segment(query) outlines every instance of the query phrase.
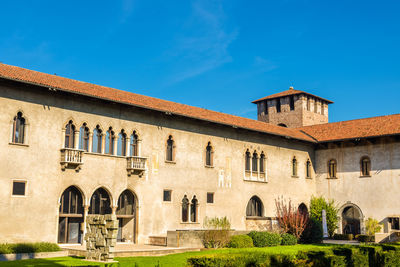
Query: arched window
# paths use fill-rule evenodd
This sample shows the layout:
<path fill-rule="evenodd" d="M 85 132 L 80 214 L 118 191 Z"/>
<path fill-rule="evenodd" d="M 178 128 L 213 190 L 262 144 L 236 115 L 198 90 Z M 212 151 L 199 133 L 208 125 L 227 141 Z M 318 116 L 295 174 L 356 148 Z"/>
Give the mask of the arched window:
<path fill-rule="evenodd" d="M 184 195 L 184 198 L 182 200 L 182 222 L 188 222 L 189 216 L 188 217 L 189 213 L 189 198 L 188 200 L 187 195 Z"/>
<path fill-rule="evenodd" d="M 102 130 L 101 130 L 99 125 L 97 125 L 95 129 L 93 131 L 92 151 L 92 152 L 97 153 L 101 153 L 102 151 Z"/>
<path fill-rule="evenodd" d="M 298 212 L 302 215 L 308 216 L 309 213 L 308 210 L 307 206 L 303 203 L 301 203 L 298 208 Z"/>
<path fill-rule="evenodd" d="M 89 214 L 100 214 L 102 215 L 107 214 L 111 214 L 111 202 L 110 197 L 106 190 L 103 188 L 98 188 L 93 194 L 90 201 Z"/>
<path fill-rule="evenodd" d="M 69 186 L 63 193 L 60 199 L 59 217 L 58 238 L 58 243 L 80 243 L 82 235 L 81 228 L 81 223 L 83 223 L 83 198 L 81 193 L 75 186 Z"/>
<path fill-rule="evenodd" d="M 311 178 L 311 161 L 308 159 L 306 163 L 306 178 Z"/>
<path fill-rule="evenodd" d="M 138 149 L 138 136 L 136 132 L 137 131 L 133 131 L 133 132 L 130 139 L 130 155 L 133 156 L 139 156 Z"/>
<path fill-rule="evenodd" d="M 371 162 L 369 157 L 365 156 L 366 157 L 362 157 L 360 161 L 361 169 L 361 175 L 364 176 L 370 176 L 371 166 Z"/>
<path fill-rule="evenodd" d="M 245 154 L 245 170 L 247 171 L 251 171 L 251 154 L 248 149 Z"/>
<path fill-rule="evenodd" d="M 335 159 L 332 159 L 328 161 L 328 174 L 329 178 L 336 178 L 337 174 L 337 163 Z"/>
<path fill-rule="evenodd" d="M 13 125 L 12 142 L 14 143 L 18 143 L 22 144 L 24 143 L 25 127 L 25 120 L 21 112 L 19 112 L 18 111 L 17 116 L 14 117 Z"/>
<path fill-rule="evenodd" d="M 249 201 L 247 205 L 246 212 L 246 216 L 251 217 L 262 217 L 263 215 L 263 205 L 261 201 L 257 196 L 253 196 Z"/>
<path fill-rule="evenodd" d="M 259 165 L 260 173 L 265 173 L 265 156 L 263 152 L 262 152 L 260 156 Z"/>
<path fill-rule="evenodd" d="M 279 123 L 278 126 L 279 126 L 287 128 L 287 125 L 283 123 Z"/>
<path fill-rule="evenodd" d="M 130 190 L 126 190 L 120 194 L 118 201 L 118 206 L 116 211 L 116 215 L 134 215 L 135 209 L 135 199 L 133 194 Z"/>
<path fill-rule="evenodd" d="M 74 148 L 75 142 L 75 138 L 74 134 L 75 130 L 75 126 L 74 126 L 72 121 L 69 121 L 65 128 L 65 148 Z"/>
<path fill-rule="evenodd" d="M 114 149 L 115 135 L 113 129 L 112 131 L 112 127 L 110 127 L 108 131 L 106 133 L 105 149 L 105 153 L 108 154 L 113 155 L 114 153 Z"/>
<path fill-rule="evenodd" d="M 213 150 L 211 144 L 211 142 L 208 142 L 208 144 L 206 148 L 206 165 L 209 166 L 213 166 Z"/>
<path fill-rule="evenodd" d="M 89 129 L 86 125 L 86 123 L 85 123 L 80 127 L 79 136 L 79 149 L 87 151 L 89 150 Z"/>
<path fill-rule="evenodd" d="M 127 136 L 123 129 L 121 131 L 118 136 L 117 153 L 117 155 L 122 156 L 126 156 L 126 152 Z"/>
<path fill-rule="evenodd" d="M 197 196 L 193 196 L 190 207 L 190 221 L 193 222 L 197 222 L 198 217 L 197 213 L 197 209 L 198 201 L 196 197 Z"/>
<path fill-rule="evenodd" d="M 174 161 L 174 141 L 172 137 L 173 136 L 169 136 L 168 140 L 167 141 L 166 156 L 166 160 L 169 161 Z"/>
<path fill-rule="evenodd" d="M 252 172 L 258 172 L 258 155 L 256 151 L 254 151 L 252 158 Z"/>
<path fill-rule="evenodd" d="M 296 157 L 293 157 L 292 164 L 292 176 L 297 176 L 297 161 Z"/>

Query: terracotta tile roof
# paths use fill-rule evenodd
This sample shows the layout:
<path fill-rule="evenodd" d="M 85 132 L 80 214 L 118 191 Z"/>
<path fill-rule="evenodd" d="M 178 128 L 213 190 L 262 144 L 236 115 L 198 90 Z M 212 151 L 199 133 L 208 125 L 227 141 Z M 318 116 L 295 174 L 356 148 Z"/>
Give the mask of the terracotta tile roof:
<path fill-rule="evenodd" d="M 330 104 L 334 103 L 331 101 L 320 97 L 306 92 L 294 89 L 291 89 L 278 93 L 264 97 L 260 99 L 253 101 L 252 102 L 252 103 L 256 103 L 265 100 L 273 99 L 277 98 L 284 97 L 292 95 L 296 95 L 303 94 L 311 96 L 325 101 L 329 104 Z"/>
<path fill-rule="evenodd" d="M 304 132 L 313 137 L 320 142 L 324 142 L 355 139 L 360 138 L 368 138 L 381 136 L 400 135 L 400 114 L 394 114 L 396 115 L 391 115 L 376 117 L 361 119 L 331 123 L 296 128 L 296 129 Z"/>
<path fill-rule="evenodd" d="M 46 87 L 50 87 L 58 90 L 98 98 L 115 102 L 122 103 L 148 109 L 160 111 L 211 122 L 271 134 L 311 142 L 316 142 L 307 135 L 297 130 L 282 127 L 258 121 L 205 109 L 177 103 L 115 89 L 52 75 L 0 63 L 0 77 Z"/>

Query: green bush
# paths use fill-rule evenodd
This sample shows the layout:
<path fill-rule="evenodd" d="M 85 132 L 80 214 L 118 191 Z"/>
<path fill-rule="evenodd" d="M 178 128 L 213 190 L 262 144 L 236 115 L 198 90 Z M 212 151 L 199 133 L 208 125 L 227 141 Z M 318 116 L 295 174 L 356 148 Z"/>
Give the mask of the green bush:
<path fill-rule="evenodd" d="M 339 248 L 333 249 L 334 254 L 339 256 L 343 256 L 347 259 L 346 260 L 348 266 L 368 266 L 369 264 L 369 257 L 368 253 L 364 251 L 360 251 L 357 247 L 341 247 Z"/>
<path fill-rule="evenodd" d="M 323 239 L 323 234 L 322 225 L 319 221 L 314 218 L 310 218 L 307 225 L 306 229 L 304 230 L 300 239 L 300 243 L 307 244 L 311 244 L 320 243 Z"/>
<path fill-rule="evenodd" d="M 228 247 L 231 248 L 249 248 L 254 247 L 252 238 L 250 236 L 246 235 L 234 235 L 236 236 L 232 236 L 230 242 L 228 243 Z"/>
<path fill-rule="evenodd" d="M 61 250 L 59 246 L 57 244 L 45 242 L 39 242 L 37 243 L 28 243 L 6 244 L 0 244 L 0 254 L 4 254 L 23 253 L 32 253 L 47 252 L 51 252 L 60 251 Z"/>
<path fill-rule="evenodd" d="M 381 232 L 382 226 L 377 220 L 372 218 L 368 218 L 365 222 L 365 226 L 367 234 L 370 235 L 375 235 L 375 233 Z"/>
<path fill-rule="evenodd" d="M 264 247 L 279 246 L 281 243 L 281 238 L 280 234 L 276 233 L 264 232 L 251 231 L 248 235 L 249 236 L 252 238 L 254 246 L 257 247 Z"/>
<path fill-rule="evenodd" d="M 395 251 L 385 251 L 378 254 L 378 261 L 377 259 L 378 264 L 375 266 L 390 267 L 396 267 L 400 266 L 400 253 Z"/>
<path fill-rule="evenodd" d="M 202 238 L 203 243 L 206 248 L 221 248 L 226 246 L 230 239 L 230 222 L 227 217 L 218 218 L 218 217 L 211 218 L 205 217 L 203 225 L 205 229 Z"/>
<path fill-rule="evenodd" d="M 326 200 L 322 197 L 312 197 L 310 203 L 310 218 L 317 220 L 320 223 L 322 223 L 322 210 L 326 210 L 326 218 L 329 236 L 333 236 L 334 232 L 337 228 L 338 218 L 337 214 L 338 210 L 333 200 L 328 201 Z"/>
<path fill-rule="evenodd" d="M 352 234 L 334 234 L 333 237 L 333 239 L 338 240 L 346 240 L 350 241 L 354 239 L 354 235 Z"/>
<path fill-rule="evenodd" d="M 271 256 L 276 263 L 279 260 L 274 256 L 269 254 L 257 252 L 251 252 L 253 253 L 238 254 L 220 255 L 216 255 L 196 256 L 188 258 L 187 261 L 188 266 L 197 267 L 218 267 L 222 266 L 229 267 L 234 267 L 257 266 L 272 266 L 271 261 Z"/>
<path fill-rule="evenodd" d="M 281 245 L 285 246 L 296 245 L 297 243 L 297 239 L 294 235 L 286 233 L 281 235 Z"/>
<path fill-rule="evenodd" d="M 358 241 L 364 243 L 375 242 L 375 236 L 371 235 L 373 236 L 367 235 L 358 235 Z"/>

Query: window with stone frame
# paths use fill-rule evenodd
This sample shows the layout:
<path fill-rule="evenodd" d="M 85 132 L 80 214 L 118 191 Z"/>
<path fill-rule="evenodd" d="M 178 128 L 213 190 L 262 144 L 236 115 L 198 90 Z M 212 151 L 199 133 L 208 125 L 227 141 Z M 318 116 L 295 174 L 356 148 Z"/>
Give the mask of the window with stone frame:
<path fill-rule="evenodd" d="M 135 130 L 133 132 L 130 139 L 130 155 L 133 156 L 139 156 L 139 150 L 138 146 L 139 140 L 138 135 Z"/>
<path fill-rule="evenodd" d="M 127 155 L 126 151 L 127 141 L 127 136 L 124 130 L 122 129 L 120 133 L 118 134 L 117 151 L 117 155 L 120 156 L 125 156 Z"/>
<path fill-rule="evenodd" d="M 207 203 L 211 204 L 214 203 L 214 193 L 212 192 L 208 192 L 207 195 Z"/>
<path fill-rule="evenodd" d="M 245 171 L 250 172 L 251 170 L 251 154 L 248 149 L 245 154 Z"/>
<path fill-rule="evenodd" d="M 107 214 L 111 214 L 112 210 L 111 209 L 111 200 L 109 195 L 107 191 L 103 188 L 98 188 L 93 194 L 90 200 L 89 214 L 98 214 L 102 215 Z"/>
<path fill-rule="evenodd" d="M 361 176 L 370 176 L 371 168 L 371 161 L 369 157 L 365 156 L 361 158 L 360 162 L 361 172 Z"/>
<path fill-rule="evenodd" d="M 85 123 L 80 127 L 79 134 L 79 149 L 86 151 L 86 152 L 89 151 L 89 137 L 90 133 L 89 128 L 88 128 L 86 123 Z"/>
<path fill-rule="evenodd" d="M 279 113 L 281 112 L 281 101 L 279 97 L 277 100 L 276 98 L 276 112 Z"/>
<path fill-rule="evenodd" d="M 211 141 L 210 143 L 209 141 L 206 147 L 206 166 L 213 166 L 213 149 L 211 145 Z"/>
<path fill-rule="evenodd" d="M 296 157 L 293 157 L 292 162 L 292 175 L 293 177 L 297 177 L 298 175 L 298 166 Z"/>
<path fill-rule="evenodd" d="M 102 137 L 103 135 L 99 125 L 98 124 L 94 130 L 93 129 L 92 147 L 92 152 L 95 153 L 102 153 Z"/>
<path fill-rule="evenodd" d="M 170 135 L 168 138 L 167 142 L 166 151 L 166 161 L 170 161 L 171 162 L 175 161 L 175 153 L 174 149 L 175 147 L 175 143 L 172 136 Z"/>
<path fill-rule="evenodd" d="M 106 132 L 105 149 L 105 153 L 108 154 L 112 155 L 114 154 L 114 150 L 115 134 L 111 127 L 108 128 L 110 129 Z"/>
<path fill-rule="evenodd" d="M 75 144 L 75 126 L 72 121 L 69 121 L 65 128 L 65 148 L 74 148 Z"/>
<path fill-rule="evenodd" d="M 22 112 L 18 112 L 13 121 L 12 143 L 24 144 L 26 123 L 25 119 L 23 116 Z"/>
<path fill-rule="evenodd" d="M 191 201 L 190 208 L 190 220 L 193 224 L 194 223 L 198 221 L 198 201 L 195 195 L 194 195 Z"/>
<path fill-rule="evenodd" d="M 25 196 L 26 192 L 26 181 L 13 181 L 12 194 L 14 196 Z"/>
<path fill-rule="evenodd" d="M 290 96 L 289 98 L 289 102 L 290 110 L 295 110 L 295 105 L 294 96 Z"/>
<path fill-rule="evenodd" d="M 253 196 L 249 201 L 247 205 L 246 212 L 246 216 L 249 217 L 263 217 L 263 206 L 262 202 L 259 197 L 255 196 Z"/>
<path fill-rule="evenodd" d="M 254 151 L 252 157 L 252 172 L 257 173 L 258 171 L 258 155 L 256 151 Z"/>
<path fill-rule="evenodd" d="M 307 160 L 306 165 L 306 178 L 311 178 L 311 162 L 308 158 Z"/>
<path fill-rule="evenodd" d="M 260 173 L 265 173 L 266 171 L 265 160 L 265 156 L 263 151 L 260 156 L 259 163 L 259 167 Z"/>
<path fill-rule="evenodd" d="M 328 161 L 328 178 L 337 178 L 337 161 L 334 159 L 332 159 Z"/>
<path fill-rule="evenodd" d="M 182 208 L 181 206 L 182 211 L 181 216 L 182 216 L 181 218 L 182 222 L 188 222 L 189 220 L 189 198 L 188 200 L 187 195 L 184 195 L 183 199 L 182 200 Z"/>
<path fill-rule="evenodd" d="M 166 202 L 171 202 L 172 194 L 172 190 L 163 190 L 163 201 Z"/>

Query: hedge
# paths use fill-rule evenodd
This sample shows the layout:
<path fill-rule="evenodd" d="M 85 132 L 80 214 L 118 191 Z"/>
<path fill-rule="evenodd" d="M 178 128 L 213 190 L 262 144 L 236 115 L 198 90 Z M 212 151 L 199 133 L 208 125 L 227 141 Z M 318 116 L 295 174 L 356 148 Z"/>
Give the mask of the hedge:
<path fill-rule="evenodd" d="M 6 243 L 4 244 L 0 244 L 0 254 L 8 254 L 25 253 L 29 253 L 50 252 L 54 252 L 59 251 L 61 250 L 59 246 L 57 244 L 45 242 L 39 242 L 37 243 L 22 243 L 10 244 Z"/>
<path fill-rule="evenodd" d="M 333 239 L 338 240 L 348 240 L 350 241 L 354 239 L 354 235 L 352 234 L 334 234 L 333 237 Z"/>
<path fill-rule="evenodd" d="M 251 231 L 248 235 L 249 236 L 252 238 L 254 246 L 257 247 L 264 247 L 279 246 L 281 243 L 281 238 L 280 234 L 276 233 L 264 232 Z"/>
<path fill-rule="evenodd" d="M 366 243 L 373 242 L 375 241 L 375 237 L 374 236 L 366 235 L 358 235 L 357 239 L 358 239 L 359 242 Z"/>
<path fill-rule="evenodd" d="M 297 243 L 297 239 L 294 235 L 286 233 L 281 235 L 281 245 L 285 246 L 296 245 Z"/>
<path fill-rule="evenodd" d="M 232 236 L 230 242 L 228 243 L 228 247 L 231 248 L 250 248 L 254 247 L 252 238 L 247 235 L 234 235 L 236 236 Z"/>

